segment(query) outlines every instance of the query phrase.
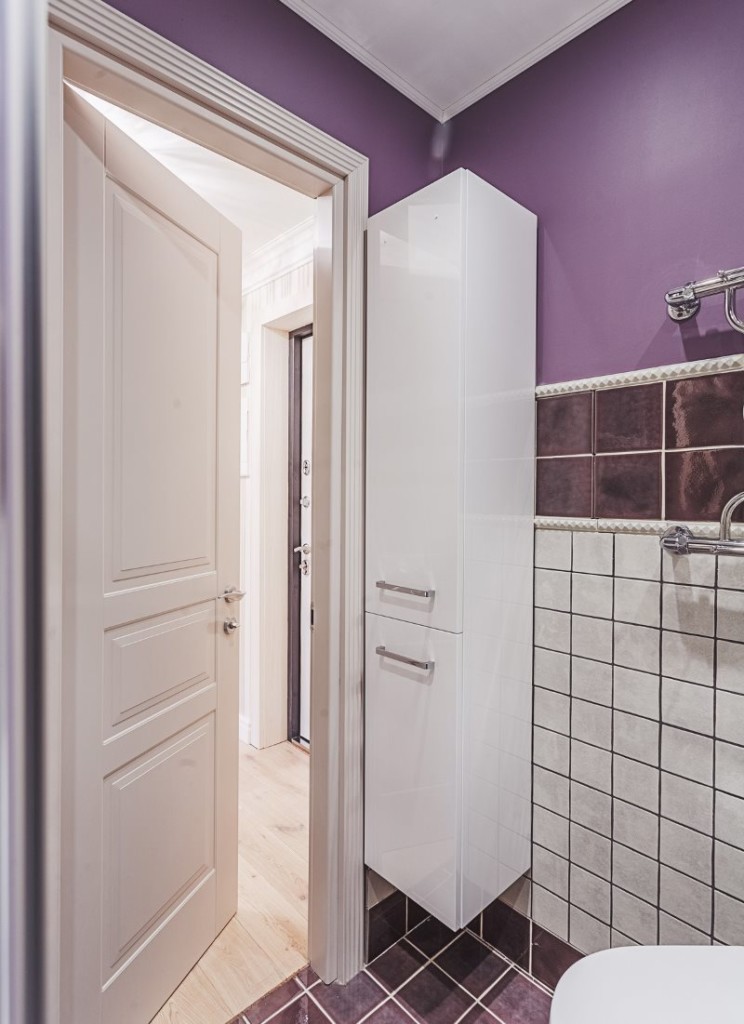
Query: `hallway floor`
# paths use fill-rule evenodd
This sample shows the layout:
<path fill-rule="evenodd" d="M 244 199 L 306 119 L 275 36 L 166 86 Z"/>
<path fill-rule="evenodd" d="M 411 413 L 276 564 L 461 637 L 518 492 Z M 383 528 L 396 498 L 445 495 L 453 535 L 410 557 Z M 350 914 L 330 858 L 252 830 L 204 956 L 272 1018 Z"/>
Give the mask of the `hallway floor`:
<path fill-rule="evenodd" d="M 240 750 L 239 870 L 239 910 L 154 1019 L 152 1024 L 222 1024 L 299 970 L 307 963 L 308 823 L 309 813 L 309 756 L 288 742 L 258 751 L 242 743 Z"/>

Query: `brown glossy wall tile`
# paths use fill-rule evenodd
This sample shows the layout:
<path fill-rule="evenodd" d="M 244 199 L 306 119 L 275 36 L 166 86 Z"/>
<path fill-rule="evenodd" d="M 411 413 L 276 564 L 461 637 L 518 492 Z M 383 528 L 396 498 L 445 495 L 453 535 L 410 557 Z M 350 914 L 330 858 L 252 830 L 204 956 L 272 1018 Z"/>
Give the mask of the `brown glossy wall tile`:
<path fill-rule="evenodd" d="M 595 452 L 622 452 L 660 449 L 662 445 L 663 386 L 661 382 L 649 384 L 600 390 L 595 394 Z"/>
<path fill-rule="evenodd" d="M 662 457 L 660 453 L 621 455 L 600 455 L 595 458 L 595 497 L 594 514 L 598 518 L 661 519 L 662 489 L 661 481 Z"/>
<path fill-rule="evenodd" d="M 693 521 L 719 520 L 723 507 L 730 497 L 744 489 L 744 447 L 740 448 L 682 452 L 667 452 L 666 457 L 666 503 L 665 518 L 674 520 Z M 735 515 L 735 519 L 741 522 L 741 509 Z"/>
<path fill-rule="evenodd" d="M 543 458 L 537 460 L 536 475 L 536 511 L 538 515 L 587 518 L 592 516 L 592 456 L 564 458 Z"/>
<path fill-rule="evenodd" d="M 732 372 L 667 382 L 666 403 L 666 449 L 697 447 L 715 447 L 727 445 L 744 445 L 744 419 L 742 413 L 744 402 L 744 372 Z"/>
<path fill-rule="evenodd" d="M 554 396 L 537 399 L 537 456 L 588 454 L 592 453 L 593 411 L 593 393 L 588 391 L 562 396 Z"/>

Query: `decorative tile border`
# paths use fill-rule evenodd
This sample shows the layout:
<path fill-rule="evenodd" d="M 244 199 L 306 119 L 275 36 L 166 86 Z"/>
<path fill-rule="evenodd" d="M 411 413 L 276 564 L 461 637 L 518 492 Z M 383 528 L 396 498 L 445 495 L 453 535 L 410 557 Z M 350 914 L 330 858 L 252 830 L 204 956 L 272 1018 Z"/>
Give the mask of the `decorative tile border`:
<path fill-rule="evenodd" d="M 677 525 L 677 521 L 647 520 L 576 519 L 568 517 L 552 517 L 536 516 L 534 522 L 537 529 L 590 532 L 661 535 L 671 525 Z M 708 538 L 718 538 L 720 525 L 716 522 L 687 522 L 679 525 L 688 525 L 696 535 Z M 736 539 L 744 538 L 744 524 L 734 524 L 732 528 L 732 537 Z"/>
<path fill-rule="evenodd" d="M 536 388 L 536 397 L 543 397 L 568 394 L 581 391 L 607 389 L 614 387 L 724 372 L 744 368 L 744 354 L 733 355 L 650 368 L 550 384 L 540 385 Z"/>

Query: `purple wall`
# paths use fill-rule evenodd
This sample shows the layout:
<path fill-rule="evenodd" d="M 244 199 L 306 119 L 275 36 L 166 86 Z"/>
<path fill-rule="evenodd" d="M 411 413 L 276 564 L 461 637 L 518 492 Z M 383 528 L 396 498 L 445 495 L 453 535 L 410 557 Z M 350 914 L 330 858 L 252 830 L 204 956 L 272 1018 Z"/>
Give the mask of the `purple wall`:
<path fill-rule="evenodd" d="M 744 92 L 744 4 L 739 0 L 634 0 L 630 4 L 456 118 L 446 170 L 466 166 L 536 212 L 540 216 L 539 275 L 539 382 L 552 382 L 701 358 L 744 349 L 744 336 L 727 330 L 720 297 L 705 300 L 700 316 L 681 328 L 666 317 L 663 293 L 691 279 L 744 264 L 744 129 L 737 105 Z"/>
<path fill-rule="evenodd" d="M 132 0 L 130 0 L 113 0 L 112 6 L 169 39 L 370 158 L 370 212 L 376 212 L 425 185 L 441 173 L 441 162 L 434 162 L 429 155 L 436 121 L 277 0 Z"/>

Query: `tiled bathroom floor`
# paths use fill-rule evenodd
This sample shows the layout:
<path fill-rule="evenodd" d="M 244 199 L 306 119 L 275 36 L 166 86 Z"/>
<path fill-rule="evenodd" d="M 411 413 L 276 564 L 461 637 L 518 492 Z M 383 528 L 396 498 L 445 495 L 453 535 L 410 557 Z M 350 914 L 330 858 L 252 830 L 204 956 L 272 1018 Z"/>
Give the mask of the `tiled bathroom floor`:
<path fill-rule="evenodd" d="M 400 941 L 381 954 L 345 986 L 322 984 L 308 967 L 244 1011 L 232 1024 L 321 1024 L 437 1024 L 548 1024 L 551 995 L 515 965 L 493 951 L 468 930 L 454 935 L 430 917 Z"/>

